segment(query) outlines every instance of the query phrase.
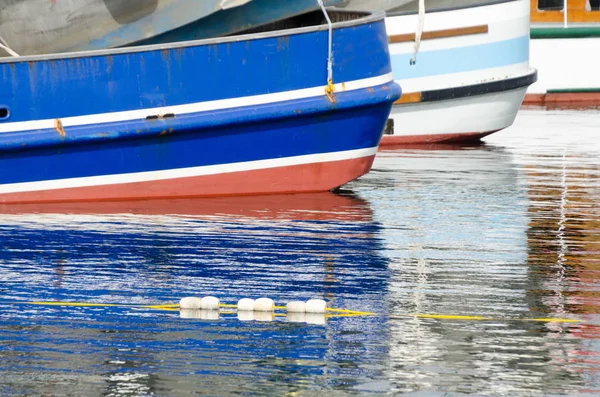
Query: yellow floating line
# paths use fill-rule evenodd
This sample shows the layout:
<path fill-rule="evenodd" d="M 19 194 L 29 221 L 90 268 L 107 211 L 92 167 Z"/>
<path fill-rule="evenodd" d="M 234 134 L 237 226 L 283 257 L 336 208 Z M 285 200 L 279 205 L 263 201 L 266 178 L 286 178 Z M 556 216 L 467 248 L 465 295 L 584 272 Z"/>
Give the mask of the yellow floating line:
<path fill-rule="evenodd" d="M 360 312 L 355 312 L 357 313 L 348 313 L 330 314 L 326 314 L 325 317 L 328 318 L 334 318 L 353 317 L 362 317 L 366 315 Z"/>
<path fill-rule="evenodd" d="M 164 305 L 160 305 L 140 306 L 133 306 L 136 307 L 146 308 L 153 309 L 166 310 L 170 310 L 179 309 L 179 304 L 166 304 Z"/>
<path fill-rule="evenodd" d="M 567 323 L 580 323 L 584 322 L 583 320 L 562 318 L 498 318 L 479 316 L 457 315 L 429 314 L 401 314 L 389 316 L 391 319 L 408 318 L 436 319 L 445 320 L 487 321 L 516 321 Z M 82 307 L 129 307 L 162 310 L 175 311 L 179 310 L 179 304 L 166 304 L 152 305 L 130 304 L 93 303 L 81 302 L 47 301 L 32 301 L 30 302 L 9 302 L 4 304 L 23 304 L 53 306 Z M 351 317 L 377 315 L 376 313 L 334 308 L 326 308 L 326 318 L 341 317 Z M 237 308 L 237 304 L 225 304 L 223 303 L 218 306 L 225 308 Z M 286 306 L 275 306 L 274 309 L 286 309 Z M 233 314 L 237 312 L 222 312 L 222 314 Z M 285 316 L 281 314 L 274 314 L 277 316 Z"/>
<path fill-rule="evenodd" d="M 373 315 L 376 313 L 371 312 L 367 312 L 351 310 L 346 309 L 326 308 L 326 311 L 331 312 L 335 312 L 352 314 L 359 315 Z"/>
<path fill-rule="evenodd" d="M 413 316 L 419 318 L 442 319 L 446 319 L 469 320 L 491 320 L 491 318 L 489 318 L 478 316 L 453 315 L 449 315 L 429 314 L 417 314 Z"/>
<path fill-rule="evenodd" d="M 522 320 L 525 321 L 548 322 L 569 323 L 578 323 L 582 322 L 584 321 L 575 319 L 557 318 L 533 318 L 535 319 L 527 320 Z"/>

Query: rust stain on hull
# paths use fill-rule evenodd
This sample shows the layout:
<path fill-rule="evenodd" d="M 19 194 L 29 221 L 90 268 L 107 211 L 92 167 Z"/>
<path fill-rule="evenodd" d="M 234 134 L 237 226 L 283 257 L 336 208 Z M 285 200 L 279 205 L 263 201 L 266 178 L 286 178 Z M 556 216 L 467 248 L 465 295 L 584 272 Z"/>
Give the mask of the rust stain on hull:
<path fill-rule="evenodd" d="M 61 137 L 65 137 L 66 135 L 64 128 L 60 119 L 55 119 L 54 125 L 55 129 L 59 134 Z"/>

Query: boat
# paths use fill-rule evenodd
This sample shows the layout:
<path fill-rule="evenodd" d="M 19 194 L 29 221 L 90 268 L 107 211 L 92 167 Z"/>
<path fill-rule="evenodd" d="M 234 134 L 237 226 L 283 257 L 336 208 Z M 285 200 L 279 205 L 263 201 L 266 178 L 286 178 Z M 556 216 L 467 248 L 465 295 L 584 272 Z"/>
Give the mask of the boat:
<path fill-rule="evenodd" d="M 600 3 L 596 0 L 531 0 L 531 35 L 530 54 L 531 62 L 540 69 L 539 80 L 528 89 L 524 104 L 552 108 L 577 108 L 600 107 Z"/>
<path fill-rule="evenodd" d="M 490 134 L 508 127 L 513 123 L 522 103 L 526 90 L 537 78 L 537 71 L 529 66 L 529 4 L 527 0 L 475 1 L 428 1 L 425 9 L 415 1 L 380 0 L 378 7 L 375 0 L 365 3 L 355 0 L 347 0 L 338 7 L 350 9 L 369 7 L 383 8 L 387 11 L 386 23 L 394 78 L 402 87 L 403 95 L 394 105 L 381 145 L 444 143 L 476 141 Z"/>
<path fill-rule="evenodd" d="M 298 0 L 274 3 L 273 0 L 267 0 L 269 4 L 252 5 L 255 0 L 204 0 L 200 1 L 178 0 L 147 0 L 141 1 L 113 0 L 0 0 L 0 56 L 17 56 L 95 50 L 127 46 L 137 43 L 143 43 L 147 40 L 181 28 L 184 33 L 187 27 L 196 25 L 198 21 L 209 19 L 201 24 L 207 28 L 196 32 L 195 39 L 223 36 L 252 27 L 248 22 L 244 22 L 239 17 L 245 13 L 229 13 L 232 9 L 241 8 L 255 14 L 252 20 L 272 21 L 280 20 L 320 8 L 317 0 Z M 325 0 L 324 5 L 334 5 L 338 0 Z"/>
<path fill-rule="evenodd" d="M 21 203 L 221 196 L 330 191 L 370 171 L 392 103 L 401 96 L 400 87 L 393 80 L 384 23 L 384 12 L 315 11 L 293 20 L 300 27 L 213 39 L 81 52 L 0 59 L 1 84 L 0 105 L 0 203 Z"/>
<path fill-rule="evenodd" d="M 181 26 L 159 35 L 154 35 L 132 44 L 143 45 L 195 40 L 245 33 L 252 33 L 256 29 L 261 29 L 268 24 L 273 28 L 283 28 L 290 23 L 294 24 L 293 17 L 298 16 L 302 17 L 305 13 L 320 9 L 319 0 L 251 0 L 242 5 L 220 10 L 204 18 L 200 18 L 189 24 Z M 322 0 L 324 7 L 339 5 L 342 0 Z"/>
<path fill-rule="evenodd" d="M 192 1 L 170 0 L 146 0 L 142 1 L 108 0 L 0 0 L 0 39 L 3 45 L 2 55 L 29 55 L 90 50 L 117 47 L 162 33 L 210 15 L 215 12 L 245 4 L 250 0 L 214 0 Z"/>

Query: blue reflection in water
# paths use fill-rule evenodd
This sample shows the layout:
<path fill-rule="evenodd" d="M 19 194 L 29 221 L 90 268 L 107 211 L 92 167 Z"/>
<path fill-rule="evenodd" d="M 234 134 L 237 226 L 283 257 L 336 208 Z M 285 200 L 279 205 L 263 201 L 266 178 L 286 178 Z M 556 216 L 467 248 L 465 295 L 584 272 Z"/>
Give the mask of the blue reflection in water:
<path fill-rule="evenodd" d="M 386 344 L 370 342 L 375 337 L 380 340 L 387 331 L 385 321 L 388 272 L 384 258 L 380 254 L 379 224 L 374 222 L 369 204 L 356 196 L 328 194 L 218 200 L 179 200 L 139 203 L 81 204 L 61 206 L 6 208 L 2 220 L 0 231 L 3 247 L 0 257 L 4 302 L 55 301 L 144 304 L 176 302 L 183 296 L 216 295 L 224 302 L 235 303 L 238 298 L 267 296 L 282 304 L 293 299 L 325 298 L 333 306 L 378 312 L 377 317 L 311 319 L 323 325 L 291 322 L 279 317 L 272 322 L 239 320 L 235 314 L 221 314 L 219 321 L 182 318 L 179 312 L 126 307 L 62 307 L 6 304 L 1 307 L 4 350 L 0 367 L 19 388 L 28 384 L 19 373 L 44 374 L 65 383 L 64 373 L 99 374 L 103 382 L 117 377 L 132 390 L 160 390 L 160 378 L 174 376 L 247 377 L 262 381 L 274 377 L 282 384 L 310 386 L 317 379 L 316 387 L 347 388 L 381 375 L 382 368 L 370 365 L 385 360 Z M 193 382 L 182 386 L 194 391 Z M 256 385 L 240 384 L 256 391 Z"/>
<path fill-rule="evenodd" d="M 0 207 L 0 310 L 0 395 L 334 395 L 372 394 L 462 395 L 598 395 L 600 391 L 600 312 L 599 287 L 600 185 L 598 112 L 521 112 L 515 126 L 486 138 L 486 144 L 470 147 L 405 147 L 379 152 L 372 172 L 349 184 L 341 194 L 227 199 Z M 373 317 L 330 318 L 323 324 L 290 321 L 279 316 L 272 321 L 245 321 L 226 313 L 217 320 L 187 317 L 186 313 L 130 307 L 54 307 L 23 304 L 37 299 L 138 304 L 177 302 L 181 297 L 210 295 L 231 303 L 242 297 L 271 297 L 279 303 L 315 297 L 326 298 L 332 306 L 377 312 Z M 492 321 L 430 320 L 395 316 L 417 312 L 495 317 Z M 506 320 L 550 316 L 583 319 L 585 323 L 569 324 Z"/>

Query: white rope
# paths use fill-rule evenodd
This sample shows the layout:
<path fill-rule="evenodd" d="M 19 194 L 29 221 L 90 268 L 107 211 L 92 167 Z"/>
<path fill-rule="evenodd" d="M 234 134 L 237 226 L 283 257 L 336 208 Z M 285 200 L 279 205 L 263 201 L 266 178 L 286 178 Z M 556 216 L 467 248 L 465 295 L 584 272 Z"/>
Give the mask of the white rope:
<path fill-rule="evenodd" d="M 14 57 L 19 57 L 20 55 L 10 48 L 7 44 L 2 36 L 0 36 L 0 48 L 4 49 L 7 53 Z"/>
<path fill-rule="evenodd" d="M 413 57 L 411 58 L 410 63 L 412 65 L 416 64 L 416 58 L 420 47 L 421 39 L 422 34 L 424 26 L 425 8 L 425 0 L 419 0 L 418 17 L 418 21 L 417 30 L 415 36 L 415 41 Z"/>
<path fill-rule="evenodd" d="M 318 3 L 327 21 L 328 25 L 328 54 L 327 65 L 328 79 L 328 83 L 333 82 L 333 71 L 332 67 L 333 63 L 332 46 L 332 23 L 323 3 L 323 0 L 317 0 Z"/>

